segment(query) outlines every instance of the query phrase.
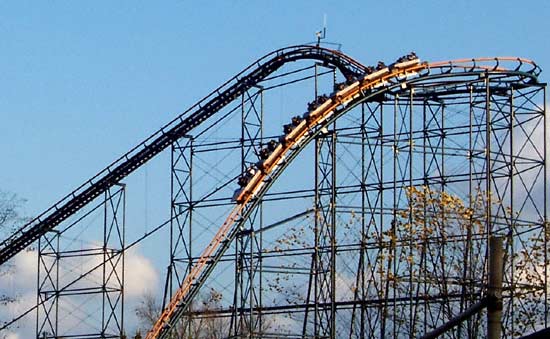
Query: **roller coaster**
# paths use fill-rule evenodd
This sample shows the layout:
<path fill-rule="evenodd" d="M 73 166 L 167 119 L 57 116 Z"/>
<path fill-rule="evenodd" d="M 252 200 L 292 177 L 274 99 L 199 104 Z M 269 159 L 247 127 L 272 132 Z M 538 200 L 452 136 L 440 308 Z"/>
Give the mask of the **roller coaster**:
<path fill-rule="evenodd" d="M 108 338 L 122 336 L 121 298 L 111 300 L 106 287 L 122 268 L 124 251 L 170 224 L 170 253 L 163 310 L 147 334 L 146 339 L 191 335 L 194 319 L 230 319 L 223 337 L 351 338 L 424 335 L 483 298 L 487 282 L 486 265 L 489 236 L 500 235 L 506 238 L 504 335 L 512 337 L 548 326 L 547 241 L 547 189 L 545 85 L 538 80 L 541 70 L 533 61 L 514 57 L 481 58 L 436 62 L 421 61 L 413 52 L 388 65 L 364 66 L 341 52 L 315 46 L 295 46 L 277 50 L 256 61 L 34 219 L 18 229 L 0 243 L 0 265 L 38 241 L 39 255 L 55 259 L 40 259 L 38 295 L 37 338 L 79 337 Z M 96 253 L 104 256 L 100 266 L 112 265 L 110 273 L 103 268 L 103 320 L 100 331 L 83 334 L 62 333 L 52 310 L 65 291 L 71 291 L 86 274 L 63 286 L 51 276 L 67 252 L 59 252 L 59 235 L 72 228 L 94 210 L 105 209 L 105 245 Z M 171 219 L 128 246 L 119 234 L 119 250 L 110 249 L 109 238 L 119 230 L 125 191 L 123 180 L 166 149 L 172 149 Z M 282 134 L 264 137 L 263 101 L 259 109 L 256 101 L 269 90 L 313 80 L 315 94 L 303 114 L 292 115 Z M 230 152 L 239 149 L 238 170 L 231 170 L 212 188 L 197 189 L 192 175 L 193 159 L 210 152 Z M 199 297 L 222 264 L 233 265 L 235 273 L 228 305 L 206 310 L 195 307 Z M 209 241 L 192 235 L 193 214 L 201 208 L 219 212 L 222 221 Z M 304 288 L 299 298 L 265 305 L 269 272 L 276 272 L 277 288 L 283 294 L 292 289 L 278 279 L 296 280 Z M 294 189 L 286 173 L 302 172 L 294 164 L 307 162 L 302 155 L 313 147 L 315 167 L 312 189 Z M 217 141 L 208 134 L 241 111 L 240 135 Z M 448 333 L 449 337 L 479 336 L 484 320 L 479 314 Z M 285 224 L 278 241 L 287 247 L 263 248 L 262 235 Z M 287 217 L 266 227 L 262 216 L 273 202 L 284 203 L 271 208 L 271 214 Z M 285 201 L 298 201 L 305 206 L 297 215 L 284 215 Z M 287 225 L 297 219 L 311 226 L 305 233 Z M 275 328 L 282 314 L 295 323 L 287 328 Z M 328 75 L 329 91 L 320 94 L 321 78 Z M 358 266 L 346 274 L 336 268 L 350 265 L 351 260 Z M 113 291 L 123 295 L 123 273 Z M 455 205 L 462 205 L 468 227 L 457 213 Z M 204 248 L 198 256 L 190 250 L 194 242 Z M 314 66 L 285 70 L 292 65 L 307 62 Z M 454 210 L 442 205 L 437 198 L 451 200 Z M 421 201 L 422 217 L 410 206 Z M 292 267 L 280 264 L 285 256 L 291 258 Z M 312 237 L 311 242 L 299 242 L 299 238 Z M 222 271 L 215 279 L 228 279 Z M 314 75 L 298 75 L 314 69 Z"/>

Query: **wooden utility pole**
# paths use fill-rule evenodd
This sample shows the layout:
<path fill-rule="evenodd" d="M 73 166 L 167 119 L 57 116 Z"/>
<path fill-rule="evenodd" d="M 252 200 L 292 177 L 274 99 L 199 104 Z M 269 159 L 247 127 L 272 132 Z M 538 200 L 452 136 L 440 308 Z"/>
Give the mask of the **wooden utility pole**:
<path fill-rule="evenodd" d="M 503 305 L 502 300 L 503 261 L 503 237 L 493 236 L 489 240 L 489 262 L 488 273 L 489 283 L 487 293 L 488 300 L 487 319 L 487 339 L 499 339 L 501 336 L 501 322 Z"/>

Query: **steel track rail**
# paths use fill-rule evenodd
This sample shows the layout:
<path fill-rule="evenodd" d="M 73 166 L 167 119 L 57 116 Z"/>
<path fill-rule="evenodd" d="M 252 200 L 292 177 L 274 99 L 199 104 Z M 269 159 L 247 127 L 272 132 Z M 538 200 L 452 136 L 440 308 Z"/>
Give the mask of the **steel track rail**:
<path fill-rule="evenodd" d="M 294 46 L 275 51 L 261 58 L 218 88 L 138 145 L 41 214 L 13 233 L 0 244 L 0 266 L 4 263 L 82 208 L 169 146 L 178 139 L 185 135 L 249 89 L 267 77 L 285 64 L 290 62 L 309 59 L 321 61 L 325 64 L 338 68 L 347 79 L 351 80 L 364 73 L 365 67 L 356 61 L 339 52 L 323 48 L 310 46 Z"/>

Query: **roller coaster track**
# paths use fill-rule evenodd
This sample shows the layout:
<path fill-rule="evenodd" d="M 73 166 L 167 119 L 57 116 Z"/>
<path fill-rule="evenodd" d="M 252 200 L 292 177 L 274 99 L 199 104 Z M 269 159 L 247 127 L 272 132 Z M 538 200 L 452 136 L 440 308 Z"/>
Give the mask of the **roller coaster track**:
<path fill-rule="evenodd" d="M 305 46 L 294 46 L 281 49 L 266 55 L 249 66 L 138 145 L 41 214 L 20 228 L 3 241 L 0 245 L 0 266 L 4 263 L 82 208 L 152 158 L 207 119 L 252 87 L 285 64 L 294 61 L 309 59 L 320 61 L 324 64 L 337 68 L 350 81 L 356 78 L 365 72 L 364 66 L 345 55 L 335 51 L 319 47 Z"/>
<path fill-rule="evenodd" d="M 494 58 L 466 59 L 433 63 L 421 63 L 417 60 L 393 65 L 373 73 L 367 73 L 350 85 L 332 95 L 312 111 L 308 112 L 302 121 L 290 132 L 281 138 L 280 142 L 266 159 L 258 164 L 257 169 L 235 199 L 236 203 L 229 215 L 190 271 L 146 337 L 147 339 L 167 338 L 171 329 L 187 310 L 189 305 L 216 265 L 238 233 L 241 226 L 250 215 L 261 198 L 289 164 L 310 141 L 340 116 L 362 102 L 378 98 L 386 92 L 403 88 L 412 83 L 430 78 L 445 77 L 449 72 L 457 75 L 482 77 L 490 74 L 503 75 L 502 81 L 506 83 L 508 76 L 513 76 L 516 83 L 536 81 L 536 77 L 540 72 L 540 68 L 530 60 L 504 57 L 505 58 Z M 501 67 L 500 63 L 515 63 L 516 67 L 511 69 Z M 525 70 L 524 65 L 528 65 L 529 69 Z"/>
<path fill-rule="evenodd" d="M 259 59 L 190 108 L 41 214 L 19 229 L 0 244 L 0 266 L 4 263 L 75 213 L 151 159 L 251 88 L 287 63 L 300 60 L 317 60 L 328 66 L 336 68 L 343 74 L 349 85 L 333 94 L 306 116 L 291 132 L 284 136 L 268 158 L 264 160 L 237 197 L 235 206 L 214 237 L 172 298 L 146 338 L 166 338 L 170 329 L 183 314 L 237 234 L 240 227 L 256 207 L 261 198 L 303 148 L 336 119 L 362 102 L 379 99 L 384 94 L 391 91 L 398 92 L 410 84 L 428 79 L 444 78 L 450 74 L 467 77 L 475 76 L 502 75 L 502 82 L 510 81 L 518 85 L 536 82 L 541 69 L 530 60 L 515 58 L 494 58 L 466 59 L 433 63 L 416 62 L 393 65 L 373 73 L 366 67 L 345 55 L 332 50 L 309 46 L 295 46 L 278 50 Z M 514 67 L 507 66 L 514 63 Z"/>

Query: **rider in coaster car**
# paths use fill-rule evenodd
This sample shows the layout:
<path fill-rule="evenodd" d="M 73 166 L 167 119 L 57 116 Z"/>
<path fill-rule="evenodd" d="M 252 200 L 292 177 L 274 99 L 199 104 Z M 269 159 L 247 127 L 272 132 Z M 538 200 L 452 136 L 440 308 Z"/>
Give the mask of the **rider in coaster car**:
<path fill-rule="evenodd" d="M 288 134 L 293 130 L 294 126 L 291 124 L 286 124 L 283 126 L 283 130 L 284 134 Z"/>
<path fill-rule="evenodd" d="M 350 85 L 357 81 L 357 78 L 354 76 L 349 76 L 348 78 L 347 76 L 346 83 L 348 85 Z"/>
<path fill-rule="evenodd" d="M 339 91 L 343 90 L 346 86 L 344 82 L 340 82 L 342 83 L 337 83 L 334 85 L 334 89 L 335 91 Z"/>
<path fill-rule="evenodd" d="M 271 152 L 275 150 L 277 146 L 277 141 L 275 140 L 271 140 L 267 143 L 267 147 Z"/>
<path fill-rule="evenodd" d="M 243 175 L 239 177 L 238 182 L 239 186 L 243 187 L 247 185 L 252 178 L 256 172 L 258 170 L 253 166 L 249 166 L 246 171 Z"/>
<path fill-rule="evenodd" d="M 268 147 L 264 147 L 266 148 L 262 148 L 259 153 L 259 157 L 264 160 L 268 158 L 271 152 Z"/>
<path fill-rule="evenodd" d="M 294 126 L 298 126 L 301 122 L 303 119 L 302 117 L 298 116 L 294 116 L 291 121 L 292 125 Z"/>
<path fill-rule="evenodd" d="M 327 101 L 328 100 L 328 96 L 324 94 L 317 97 L 317 104 L 320 105 Z"/>
<path fill-rule="evenodd" d="M 238 179 L 238 184 L 240 187 L 244 187 L 248 184 L 249 180 L 246 176 L 240 176 Z"/>

